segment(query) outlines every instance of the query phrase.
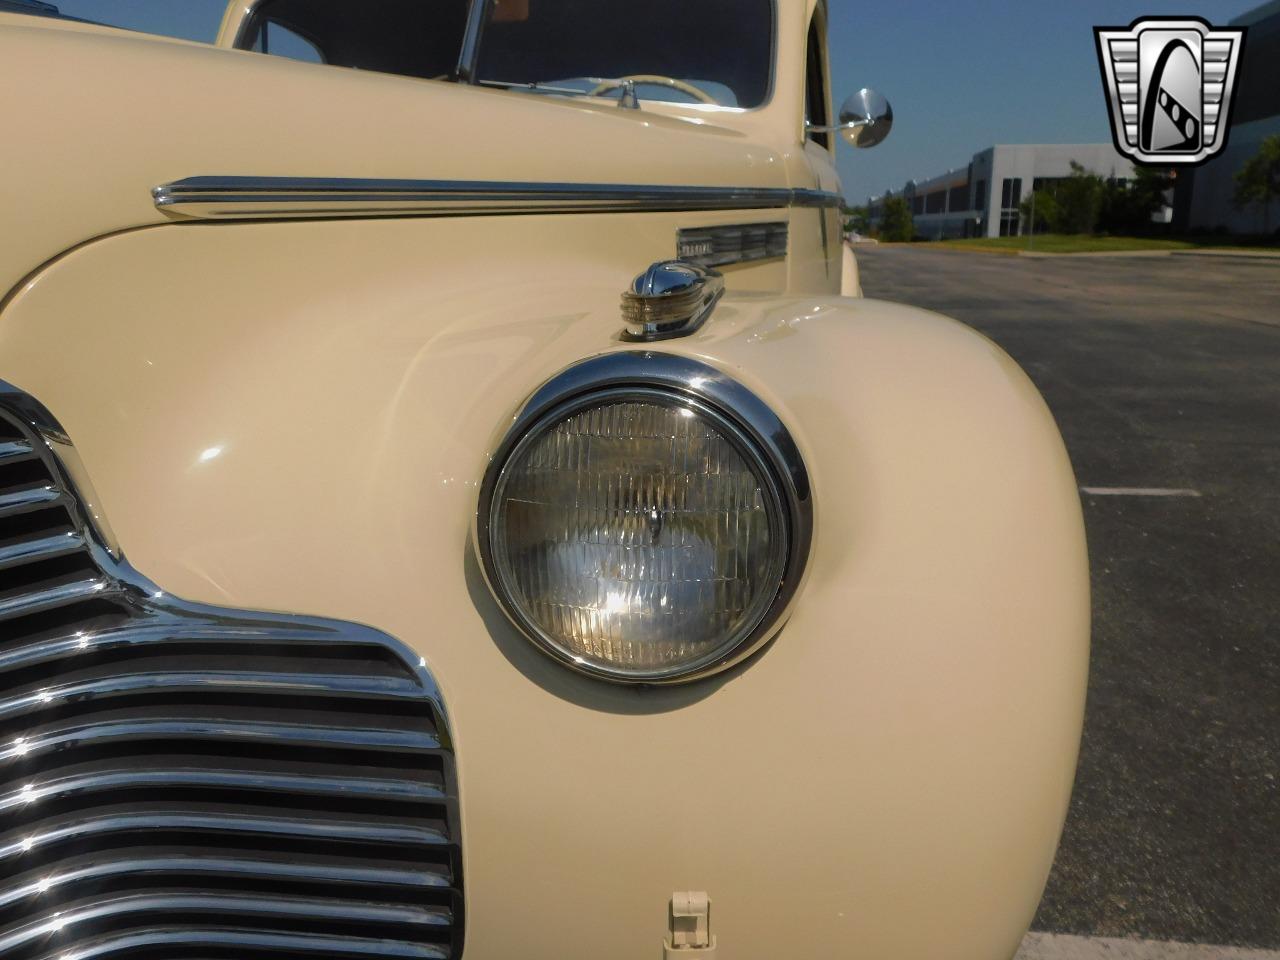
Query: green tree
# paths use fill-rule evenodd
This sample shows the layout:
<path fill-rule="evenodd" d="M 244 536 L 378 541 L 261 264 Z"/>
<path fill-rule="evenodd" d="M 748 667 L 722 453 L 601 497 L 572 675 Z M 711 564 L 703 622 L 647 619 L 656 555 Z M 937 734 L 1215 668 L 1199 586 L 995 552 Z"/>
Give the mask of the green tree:
<path fill-rule="evenodd" d="M 1103 178 L 1089 171 L 1076 161 L 1070 161 L 1071 172 L 1068 177 L 1051 181 L 1034 192 L 1036 226 L 1054 233 L 1073 234 L 1089 234 L 1094 232 L 1098 225 L 1108 187 Z M 1019 206 L 1025 222 L 1030 223 L 1032 197 L 1027 197 Z"/>
<path fill-rule="evenodd" d="M 910 242 L 914 237 L 914 226 L 911 210 L 906 200 L 901 196 L 886 198 L 883 202 L 882 214 L 880 226 L 880 238 L 890 242 Z"/>
<path fill-rule="evenodd" d="M 1020 208 L 1024 221 L 1032 232 L 1058 232 L 1061 213 L 1055 194 L 1049 189 L 1041 188 L 1022 201 Z M 1035 223 L 1032 224 L 1033 210 Z"/>
<path fill-rule="evenodd" d="M 1057 223 L 1053 227 L 1055 232 L 1070 234 L 1092 234 L 1097 226 L 1106 184 L 1103 178 L 1091 172 L 1075 161 L 1070 161 L 1071 175 L 1057 183 L 1054 193 L 1058 209 Z"/>
<path fill-rule="evenodd" d="M 1252 205 L 1259 205 L 1262 210 L 1265 234 L 1271 234 L 1270 209 L 1272 202 L 1280 198 L 1280 133 L 1264 139 L 1257 153 L 1247 161 L 1235 175 L 1234 205 L 1240 210 Z"/>
<path fill-rule="evenodd" d="M 1108 181 L 1104 187 L 1099 215 L 1098 228 L 1104 232 L 1119 235 L 1140 235 L 1155 232 L 1151 217 L 1166 204 L 1166 193 L 1172 185 L 1172 178 L 1167 170 L 1137 167 L 1131 180 L 1123 185 L 1114 180 Z"/>

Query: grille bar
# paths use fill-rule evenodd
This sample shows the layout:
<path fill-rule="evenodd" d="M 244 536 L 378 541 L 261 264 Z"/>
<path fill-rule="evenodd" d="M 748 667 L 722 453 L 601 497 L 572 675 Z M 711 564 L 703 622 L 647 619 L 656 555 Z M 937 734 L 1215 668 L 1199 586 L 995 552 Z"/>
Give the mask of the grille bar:
<path fill-rule="evenodd" d="M 36 454 L 30 441 L 14 441 L 0 442 L 0 465 L 36 458 Z"/>
<path fill-rule="evenodd" d="M 42 872 L 18 879 L 0 893 L 0 912 L 22 902 L 90 883 L 143 874 L 151 876 L 202 876 L 235 880 L 303 881 L 330 886 L 445 887 L 450 883 L 447 873 L 420 868 L 364 867 L 349 861 L 327 862 L 321 859 L 293 856 L 292 860 L 265 856 L 240 857 L 190 851 L 155 853 L 145 849 L 120 851 L 116 860 L 95 860 L 66 866 L 57 873 Z"/>
<path fill-rule="evenodd" d="M 0 595 L 0 622 L 50 611 L 69 606 L 104 595 L 110 584 L 103 578 L 94 576 L 65 583 L 56 583 L 33 590 Z"/>
<path fill-rule="evenodd" d="M 249 920 L 297 919 L 356 924 L 384 924 L 447 927 L 452 919 L 448 911 L 409 905 L 362 902 L 348 899 L 310 898 L 288 896 L 254 897 L 223 893 L 181 893 L 148 892 L 125 897 L 97 901 L 89 904 L 47 912 L 28 923 L 0 935 L 0 957 L 28 946 L 44 942 L 52 935 L 82 926 L 141 915 L 145 918 L 170 914 L 225 916 L 229 914 Z"/>
<path fill-rule="evenodd" d="M 118 673 L 119 667 L 109 667 L 110 675 L 76 679 L 71 682 L 42 687 L 0 700 L 0 723 L 21 715 L 46 709 L 52 704 L 97 702 L 143 692 L 191 693 L 216 691 L 224 693 L 256 694 L 269 693 L 319 696 L 338 695 L 414 700 L 421 692 L 407 680 L 370 678 L 352 678 L 345 675 L 253 672 L 154 672 Z"/>
<path fill-rule="evenodd" d="M 187 960 L 268 955 L 286 960 L 373 957 L 458 960 L 462 951 L 465 907 L 452 739 L 437 685 L 421 660 L 397 642 L 367 627 L 303 617 L 241 612 L 190 604 L 162 592 L 133 570 L 85 517 L 83 470 L 62 464 L 74 452 L 51 416 L 30 397 L 0 382 L 0 700 L 0 960 Z"/>
<path fill-rule="evenodd" d="M 301 629 L 296 622 L 260 623 L 251 620 L 221 623 L 215 628 L 205 621 L 183 619 L 176 621 L 161 620 L 143 621 L 131 620 L 127 625 L 81 632 L 77 635 L 41 635 L 29 641 L 0 646 L 0 673 L 51 660 L 108 653 L 119 648 L 169 650 L 179 653 L 215 642 L 238 659 L 254 650 L 275 643 L 286 642 L 300 654 L 307 650 L 321 663 L 335 651 L 355 649 L 355 642 L 330 629 Z M 419 698 L 423 697 L 423 686 L 400 664 L 399 675 L 410 677 Z M 300 670 L 309 662 L 299 660 Z"/>
<path fill-rule="evenodd" d="M 680 229 L 677 236 L 677 256 L 709 268 L 785 257 L 788 248 L 789 228 L 787 222 L 772 222 Z"/>
<path fill-rule="evenodd" d="M 193 832 L 218 842 L 239 845 L 283 840 L 322 843 L 326 841 L 370 846 L 389 845 L 404 847 L 446 848 L 450 840 L 446 831 L 397 819 L 343 819 L 313 814 L 304 820 L 242 805 L 223 809 L 195 804 L 177 806 L 134 804 L 126 808 L 100 808 L 88 814 L 78 812 L 41 823 L 38 831 L 23 830 L 0 837 L 0 863 L 25 854 L 38 855 L 65 843 L 88 847 L 106 838 L 116 845 L 129 843 L 128 836 L 146 833 L 171 834 Z"/>
<path fill-rule="evenodd" d="M 87 545 L 82 535 L 71 530 L 63 533 L 18 541 L 6 544 L 0 544 L 0 571 L 29 563 L 35 563 L 84 551 Z"/>
<path fill-rule="evenodd" d="M 71 950 L 50 952 L 40 956 L 38 960 L 93 960 L 142 955 L 149 957 L 179 957 L 183 960 L 203 960 L 195 950 L 219 950 L 224 958 L 232 950 L 237 957 L 257 957 L 257 950 L 290 957 L 313 956 L 322 960 L 353 960 L 366 957 L 390 958 L 394 960 L 452 960 L 449 951 L 439 946 L 347 936 L 283 933 L 261 930 L 208 926 L 153 926 L 143 930 L 81 943 Z"/>
<path fill-rule="evenodd" d="M 96 749 L 121 740 L 156 742 L 172 740 L 218 742 L 224 741 L 267 742 L 277 746 L 294 747 L 316 746 L 370 750 L 431 751 L 441 746 L 435 736 L 424 732 L 333 726 L 328 727 L 225 720 L 184 719 L 175 717 L 143 720 L 116 719 L 95 723 L 77 723 L 59 726 L 22 737 L 0 750 L 0 763 L 90 745 Z"/>
<path fill-rule="evenodd" d="M 0 520 L 5 520 L 48 507 L 60 504 L 63 499 L 61 492 L 51 486 L 37 486 L 0 493 Z"/>
<path fill-rule="evenodd" d="M 330 777 L 245 771 L 223 767 L 174 767 L 162 770 L 108 769 L 59 777 L 42 782 L 26 783 L 0 796 L 0 812 L 24 809 L 34 804 L 95 794 L 112 794 L 124 791 L 202 789 L 248 792 L 288 793 L 301 798 L 349 798 L 361 800 L 429 803 L 446 799 L 446 793 L 435 785 L 404 780 L 335 775 Z"/>

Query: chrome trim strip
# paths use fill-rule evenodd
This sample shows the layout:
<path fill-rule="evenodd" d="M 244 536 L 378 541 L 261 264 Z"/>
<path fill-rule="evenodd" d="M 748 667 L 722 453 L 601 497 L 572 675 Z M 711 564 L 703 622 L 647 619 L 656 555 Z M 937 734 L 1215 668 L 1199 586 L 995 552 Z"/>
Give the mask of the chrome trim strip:
<path fill-rule="evenodd" d="M 0 811 L 20 809 L 34 803 L 92 793 L 149 787 L 160 789 L 177 787 L 218 789 L 222 788 L 331 797 L 381 798 L 410 802 L 438 802 L 447 798 L 445 792 L 431 783 L 366 777 L 336 777 L 300 774 L 276 774 L 225 769 L 168 767 L 164 769 L 142 770 L 130 768 L 76 774 L 23 785 L 20 789 L 0 796 Z"/>
<path fill-rule="evenodd" d="M 42 870 L 38 879 L 0 890 L 0 910 L 62 887 L 67 888 L 82 882 L 145 874 L 169 873 L 232 878 L 268 877 L 279 880 L 300 880 L 331 884 L 389 885 L 394 887 L 437 888 L 448 886 L 448 880 L 440 875 L 413 869 L 375 867 L 301 859 L 294 855 L 292 860 L 273 859 L 268 856 L 247 857 L 173 853 L 148 854 L 135 851 L 119 859 L 102 861 L 95 858 L 70 868 L 51 873 Z"/>
<path fill-rule="evenodd" d="M 264 0 L 242 0 L 244 7 L 241 20 L 237 27 L 235 36 L 232 45 L 234 49 L 250 50 L 252 46 L 250 39 L 257 27 L 258 8 Z"/>
<path fill-rule="evenodd" d="M 841 207 L 845 201 L 842 194 L 814 189 L 801 188 L 792 191 L 794 198 L 791 206 L 816 208 Z"/>
<path fill-rule="evenodd" d="M 48 459 L 39 448 L 41 444 L 52 457 L 51 467 L 55 477 L 81 508 L 72 514 L 84 513 L 81 532 L 106 550 L 112 560 L 119 561 L 122 557 L 115 534 L 101 510 L 101 502 L 75 448 L 59 423 L 44 406 L 24 392 L 0 380 L 0 406 L 32 433 L 39 443 L 31 445 L 42 459 Z M 6 511 L 5 498 L 0 498 L 0 518 L 13 515 Z M 51 506 L 63 499 L 59 490 L 53 496 L 45 505 Z M 19 512 L 29 512 L 37 501 L 28 501 Z"/>
<path fill-rule="evenodd" d="M 485 578 L 503 613 L 540 649 L 569 668 L 595 678 L 625 684 L 665 684 L 689 682 L 719 673 L 746 660 L 774 637 L 789 613 L 809 558 L 813 532 L 813 496 L 808 472 L 795 441 L 777 414 L 753 392 L 712 365 L 688 357 L 647 351 L 606 353 L 572 365 L 539 388 L 524 405 L 495 449 L 481 485 L 478 501 L 475 540 Z M 689 672 L 652 673 L 641 676 L 620 675 L 584 664 L 563 651 L 526 616 L 504 587 L 490 546 L 494 495 L 507 463 L 522 441 L 552 420 L 600 398 L 634 396 L 678 398 L 718 418 L 737 438 L 745 454 L 764 462 L 785 514 L 780 519 L 789 546 L 775 600 L 752 630 L 718 659 Z"/>
<path fill-rule="evenodd" d="M 120 673 L 40 687 L 0 701 L 0 721 L 67 703 L 97 701 L 144 692 L 171 691 L 175 692 L 260 693 L 323 696 L 358 696 L 388 700 L 412 700 L 420 697 L 420 689 L 409 679 L 386 678 L 382 679 L 325 674 L 275 673 L 247 670 L 242 672 L 222 671 L 185 672 L 181 671 L 150 671 L 143 668 L 136 672 Z"/>
<path fill-rule="evenodd" d="M 222 926 L 197 926 L 189 923 L 179 926 L 152 926 L 109 934 L 100 938 L 79 943 L 73 949 L 59 948 L 40 960 L 94 960 L 166 948 L 168 956 L 201 957 L 208 951 L 221 955 L 251 958 L 284 952 L 290 956 L 304 954 L 324 960 L 340 957 L 369 957 L 381 960 L 451 960 L 451 951 L 445 946 L 332 934 L 282 933 Z"/>
<path fill-rule="evenodd" d="M 130 622 L 122 626 L 107 627 L 86 636 L 56 637 L 8 647 L 0 651 L 0 673 L 50 661 L 118 649 L 171 645 L 173 653 L 181 653 L 184 645 L 207 643 L 211 635 L 208 624 L 198 621 L 162 620 L 151 623 Z M 349 646 L 352 641 L 330 631 L 296 622 L 249 621 L 223 624 L 217 632 L 217 642 L 221 645 L 238 645 L 251 654 L 254 644 L 282 642 L 317 647 L 328 645 Z"/>
<path fill-rule="evenodd" d="M 0 520 L 9 518 L 60 504 L 64 501 L 61 492 L 50 486 L 44 485 L 0 495 Z"/>
<path fill-rule="evenodd" d="M 12 462 L 19 462 L 30 459 L 36 456 L 35 452 L 31 444 L 23 441 L 0 442 L 0 464 Z"/>
<path fill-rule="evenodd" d="M 6 956 L 64 931 L 72 933 L 76 925 L 115 917 L 173 913 L 181 915 L 200 914 L 228 914 L 256 918 L 324 919 L 353 923 L 388 923 L 421 926 L 447 926 L 452 920 L 448 909 L 327 898 L 274 895 L 269 897 L 240 895 L 232 893 L 144 893 L 91 903 L 78 909 L 60 910 L 0 935 L 0 956 Z M 69 955 L 77 955 L 73 947 Z"/>
<path fill-rule="evenodd" d="M 12 542 L 5 546 L 0 546 L 0 571 L 16 566 L 56 558 L 83 550 L 86 544 L 82 536 L 73 530 L 63 534 L 46 537 L 40 539 Z"/>
<path fill-rule="evenodd" d="M 115 534 L 101 507 L 101 501 L 82 462 L 78 451 L 61 430 L 46 427 L 40 430 L 42 438 L 68 480 L 70 490 L 99 540 L 114 560 L 123 560 L 122 554 Z"/>
<path fill-rule="evenodd" d="M 153 200 L 158 209 L 197 219 L 273 219 L 396 216 L 436 216 L 605 212 L 673 212 L 696 210 L 777 209 L 791 207 L 832 207 L 844 203 L 841 195 L 812 189 L 532 182 L 204 176 L 185 179 L 153 188 Z"/>
<path fill-rule="evenodd" d="M 275 747 L 354 749 L 389 752 L 425 752 L 438 750 L 441 743 L 433 736 L 420 732 L 345 726 L 328 726 L 248 721 L 164 717 L 155 719 L 116 719 L 99 722 L 71 722 L 21 736 L 0 750 L 0 764 L 82 746 L 95 747 L 128 741 L 231 742 L 265 744 Z"/>
<path fill-rule="evenodd" d="M 5 599 L 0 599 L 0 622 L 34 614 L 45 612 L 99 597 L 105 598 L 117 595 L 118 591 L 112 588 L 108 581 L 99 576 L 54 586 L 31 592 L 19 592 Z"/>
<path fill-rule="evenodd" d="M 36 833 L 25 831 L 17 839 L 0 841 L 0 862 L 55 844 L 70 841 L 84 843 L 94 837 L 117 833 L 145 833 L 159 831 L 208 831 L 240 836 L 300 838 L 310 840 L 337 840 L 352 843 L 386 844 L 404 846 L 448 847 L 450 840 L 441 831 L 401 823 L 375 824 L 357 821 L 284 818 L 229 812 L 191 812 L 185 809 L 137 809 L 136 805 L 123 812 L 117 809 L 85 820 L 77 812 L 70 820 Z"/>

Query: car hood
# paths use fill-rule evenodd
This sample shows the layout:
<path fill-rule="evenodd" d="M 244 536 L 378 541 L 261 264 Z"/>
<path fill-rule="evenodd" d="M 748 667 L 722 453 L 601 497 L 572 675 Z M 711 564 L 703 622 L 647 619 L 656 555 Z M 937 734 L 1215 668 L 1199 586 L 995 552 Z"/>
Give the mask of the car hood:
<path fill-rule="evenodd" d="M 198 176 L 475 180 L 760 187 L 786 187 L 784 165 L 774 150 L 725 127 L 587 101 L 549 98 L 307 64 L 90 24 L 21 15 L 0 15 L 0 86 L 29 91 L 7 105 L 6 176 L 0 196 L 13 228 L 0 232 L 0 294 L 13 290 L 23 277 L 77 244 L 115 232 L 170 223 L 175 217 L 156 208 L 151 190 L 168 182 Z"/>

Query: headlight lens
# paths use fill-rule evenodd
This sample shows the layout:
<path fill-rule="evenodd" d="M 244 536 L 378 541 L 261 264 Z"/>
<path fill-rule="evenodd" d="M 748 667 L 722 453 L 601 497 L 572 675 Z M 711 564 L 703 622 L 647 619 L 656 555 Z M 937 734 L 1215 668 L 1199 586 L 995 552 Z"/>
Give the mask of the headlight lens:
<path fill-rule="evenodd" d="M 640 386 L 607 389 L 558 405 L 531 426 L 495 467 L 486 517 L 489 578 L 514 620 L 553 655 L 594 675 L 635 682 L 657 682 L 690 676 L 729 659 L 769 614 L 785 576 L 790 540 L 788 513 L 776 474 L 749 435 L 720 410 L 696 397 Z"/>

